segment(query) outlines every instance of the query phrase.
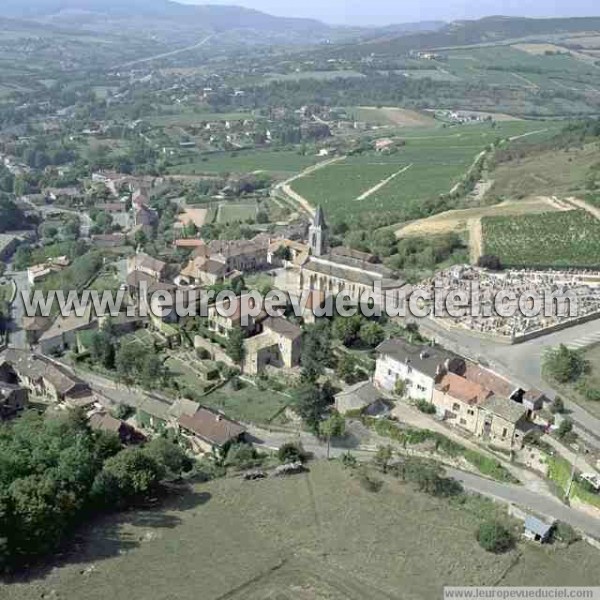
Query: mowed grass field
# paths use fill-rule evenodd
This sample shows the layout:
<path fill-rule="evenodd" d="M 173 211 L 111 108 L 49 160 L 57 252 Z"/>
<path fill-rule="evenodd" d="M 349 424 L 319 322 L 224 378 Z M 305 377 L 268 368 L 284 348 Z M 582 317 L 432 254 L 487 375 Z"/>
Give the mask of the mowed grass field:
<path fill-rule="evenodd" d="M 600 267 L 600 221 L 586 211 L 580 210 L 548 213 L 539 215 L 505 216 L 487 217 L 482 219 L 483 253 L 498 256 L 505 267 L 536 267 L 540 268 L 561 267 L 575 267 L 596 268 Z"/>
<path fill-rule="evenodd" d="M 309 474 L 250 482 L 230 478 L 197 485 L 173 498 L 166 508 L 134 511 L 107 518 L 80 534 L 75 547 L 61 558 L 61 564 L 51 569 L 30 572 L 26 581 L 0 586 L 0 596 L 5 600 L 38 600 L 42 598 L 77 600 L 129 600 L 134 597 L 149 600 L 361 600 L 440 599 L 444 585 L 544 585 L 599 585 L 600 552 L 581 541 L 563 549 L 524 543 L 505 555 L 486 553 L 476 542 L 474 532 L 484 516 L 500 510 L 492 504 L 469 500 L 464 504 L 432 498 L 394 480 L 386 480 L 379 493 L 367 492 L 351 474 L 337 463 L 311 463 Z"/>
<path fill-rule="evenodd" d="M 254 150 L 250 151 L 226 152 L 199 156 L 194 162 L 177 165 L 169 168 L 169 174 L 190 175 L 228 173 L 250 173 L 261 171 L 276 174 L 290 175 L 301 171 L 319 162 L 322 158 L 312 155 L 303 155 L 291 150 L 271 151 Z"/>
<path fill-rule="evenodd" d="M 224 225 L 232 223 L 245 222 L 249 220 L 255 221 L 257 211 L 257 207 L 256 203 L 220 203 L 217 214 L 217 223 Z"/>
<path fill-rule="evenodd" d="M 543 136 L 556 126 L 541 122 L 516 121 L 498 123 L 494 128 L 490 123 L 448 128 L 413 129 L 401 135 L 406 143 L 396 154 L 386 155 L 370 152 L 357 156 L 352 156 L 299 178 L 292 183 L 292 189 L 314 206 L 321 204 L 329 216 L 347 219 L 362 213 L 381 212 L 395 212 L 397 220 L 419 216 L 421 203 L 448 193 L 464 176 L 480 152 L 495 141 L 537 131 Z M 403 168 L 407 169 L 364 200 L 358 200 L 364 193 Z"/>

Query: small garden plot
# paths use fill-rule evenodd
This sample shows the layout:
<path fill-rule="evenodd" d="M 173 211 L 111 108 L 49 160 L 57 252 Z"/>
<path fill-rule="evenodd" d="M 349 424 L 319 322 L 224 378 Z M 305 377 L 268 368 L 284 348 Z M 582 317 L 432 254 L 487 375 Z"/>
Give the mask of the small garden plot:
<path fill-rule="evenodd" d="M 242 382 L 242 389 L 235 389 L 229 384 L 201 398 L 202 404 L 221 411 L 231 418 L 248 423 L 262 424 L 269 423 L 285 409 L 291 402 L 291 398 L 281 393 L 266 389 L 262 390 L 251 384 Z"/>
<path fill-rule="evenodd" d="M 482 220 L 483 236 L 483 254 L 498 256 L 505 267 L 550 268 L 596 268 L 600 267 L 600 222 L 587 212 L 577 210 L 573 211 L 534 215 L 486 217 Z"/>

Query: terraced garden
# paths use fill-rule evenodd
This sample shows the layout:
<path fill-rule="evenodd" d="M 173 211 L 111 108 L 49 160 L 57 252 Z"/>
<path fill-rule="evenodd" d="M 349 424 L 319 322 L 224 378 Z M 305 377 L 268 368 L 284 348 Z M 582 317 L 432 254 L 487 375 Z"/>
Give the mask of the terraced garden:
<path fill-rule="evenodd" d="M 588 213 L 582 210 L 575 211 L 547 213 L 539 215 L 524 215 L 517 217 L 507 216 L 487 217 L 482 220 L 483 236 L 483 253 L 498 256 L 505 267 L 563 268 L 568 267 L 600 268 L 600 222 Z"/>

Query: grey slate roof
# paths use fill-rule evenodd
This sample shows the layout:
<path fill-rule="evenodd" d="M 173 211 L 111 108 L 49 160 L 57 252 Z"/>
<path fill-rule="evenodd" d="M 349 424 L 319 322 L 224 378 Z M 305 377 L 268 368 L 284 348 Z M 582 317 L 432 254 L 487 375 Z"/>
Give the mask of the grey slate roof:
<path fill-rule="evenodd" d="M 378 354 L 390 356 L 400 362 L 409 363 L 413 369 L 434 378 L 438 373 L 440 368 L 446 361 L 458 357 L 449 351 L 443 350 L 429 346 L 418 345 L 414 345 L 400 338 L 394 338 L 382 342 L 376 349 Z"/>
<path fill-rule="evenodd" d="M 549 534 L 554 524 L 542 521 L 531 515 L 528 515 L 525 520 L 525 529 L 531 532 L 544 538 Z"/>
<path fill-rule="evenodd" d="M 515 424 L 526 414 L 527 410 L 524 406 L 513 401 L 499 396 L 492 395 L 481 403 L 480 407 L 502 418 L 511 423 Z"/>

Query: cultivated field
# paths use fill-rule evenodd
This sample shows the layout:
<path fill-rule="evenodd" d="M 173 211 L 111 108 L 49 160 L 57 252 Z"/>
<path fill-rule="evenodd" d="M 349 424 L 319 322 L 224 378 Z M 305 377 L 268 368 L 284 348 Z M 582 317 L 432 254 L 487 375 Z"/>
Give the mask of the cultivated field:
<path fill-rule="evenodd" d="M 498 510 L 490 503 L 467 501 L 464 505 L 423 495 L 394 480 L 386 481 L 379 493 L 369 492 L 335 462 L 311 464 L 310 473 L 289 478 L 247 482 L 235 477 L 202 484 L 172 500 L 168 509 L 137 511 L 106 519 L 80 536 L 73 551 L 64 556 L 59 567 L 31 574 L 25 582 L 0 586 L 0 595 L 6 600 L 52 598 L 75 600 L 128 600 L 132 598 L 192 600 L 361 600 L 440 599 L 444 585 L 599 585 L 600 553 L 581 541 L 567 548 L 543 547 L 525 544 L 503 556 L 484 552 L 474 539 L 474 531 L 483 516 Z"/>
<path fill-rule="evenodd" d="M 364 213 L 380 212 L 391 212 L 396 221 L 411 219 L 423 215 L 422 202 L 436 199 L 442 194 L 448 194 L 455 185 L 459 183 L 473 163 L 476 156 L 491 143 L 499 139 L 547 129 L 546 124 L 538 122 L 516 121 L 499 123 L 494 128 L 491 124 L 444 128 L 438 127 L 425 130 L 412 129 L 402 136 L 406 143 L 397 153 L 388 156 L 370 152 L 357 156 L 352 156 L 299 178 L 291 184 L 292 189 L 314 206 L 321 204 L 329 216 L 348 219 Z M 368 201 L 358 200 L 361 196 L 378 184 L 409 165 L 408 169 L 372 194 L 368 196 Z"/>
<path fill-rule="evenodd" d="M 574 211 L 536 215 L 486 217 L 482 220 L 483 232 L 483 253 L 498 256 L 506 267 L 577 267 L 596 268 L 600 267 L 600 221 L 582 209 Z"/>
<path fill-rule="evenodd" d="M 274 174 L 281 173 L 285 175 L 299 172 L 323 159 L 316 156 L 304 156 L 295 151 L 286 150 L 276 151 L 255 151 L 223 152 L 200 156 L 192 162 L 174 166 L 169 169 L 169 174 L 193 175 L 210 174 L 215 174 L 227 172 L 232 173 L 251 173 L 259 171 L 263 171 Z"/>

